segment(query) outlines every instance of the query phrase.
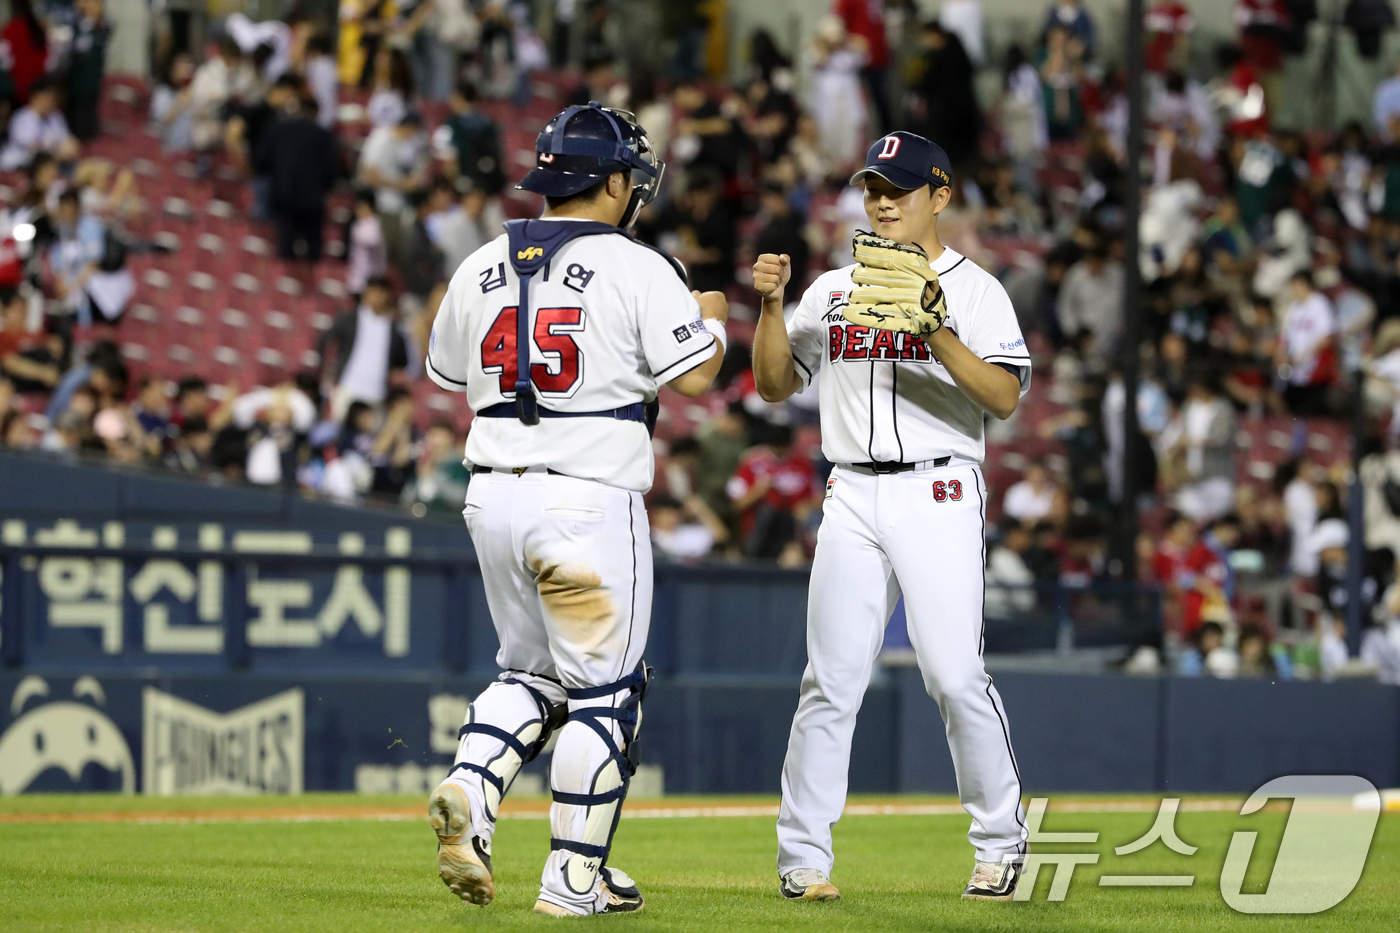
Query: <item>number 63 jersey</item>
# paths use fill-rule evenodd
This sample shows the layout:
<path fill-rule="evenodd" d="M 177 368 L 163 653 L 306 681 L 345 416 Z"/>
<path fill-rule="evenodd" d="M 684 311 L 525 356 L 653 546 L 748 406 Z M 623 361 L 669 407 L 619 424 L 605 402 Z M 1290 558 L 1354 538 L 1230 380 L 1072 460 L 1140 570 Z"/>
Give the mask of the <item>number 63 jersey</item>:
<path fill-rule="evenodd" d="M 660 386 L 709 360 L 716 338 L 701 323 L 699 305 L 666 257 L 624 235 L 582 235 L 565 244 L 530 281 L 530 376 L 541 408 L 561 412 L 600 412 L 653 400 Z M 465 392 L 473 412 L 514 400 L 517 377 L 517 314 L 519 279 L 508 260 L 508 238 L 503 234 L 467 258 L 453 276 L 434 323 L 425 366 L 432 381 L 448 391 Z M 655 474 L 649 433 L 643 423 L 602 417 L 544 418 L 536 425 L 525 425 L 514 417 L 476 417 L 465 450 L 467 463 L 502 469 L 544 466 L 563 474 L 641 492 L 649 491 Z"/>

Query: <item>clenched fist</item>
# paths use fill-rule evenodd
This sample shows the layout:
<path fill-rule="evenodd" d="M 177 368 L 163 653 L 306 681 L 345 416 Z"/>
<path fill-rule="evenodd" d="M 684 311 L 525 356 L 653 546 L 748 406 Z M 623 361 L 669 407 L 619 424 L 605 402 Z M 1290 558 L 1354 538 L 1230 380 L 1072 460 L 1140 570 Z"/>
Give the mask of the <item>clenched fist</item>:
<path fill-rule="evenodd" d="M 710 291 L 702 293 L 697 290 L 692 290 L 692 295 L 700 306 L 702 319 L 713 319 L 723 322 L 727 322 L 729 310 L 726 297 L 721 291 Z"/>
<path fill-rule="evenodd" d="M 753 266 L 753 278 L 755 290 L 764 298 L 782 299 L 784 288 L 790 279 L 792 270 L 790 256 L 786 254 L 778 255 L 769 253 L 760 255 Z"/>

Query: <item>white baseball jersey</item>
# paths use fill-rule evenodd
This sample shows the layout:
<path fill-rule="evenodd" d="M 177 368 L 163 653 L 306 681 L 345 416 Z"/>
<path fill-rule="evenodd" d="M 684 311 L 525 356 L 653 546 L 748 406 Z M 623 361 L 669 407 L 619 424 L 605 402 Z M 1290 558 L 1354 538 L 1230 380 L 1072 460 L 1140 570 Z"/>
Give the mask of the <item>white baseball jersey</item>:
<path fill-rule="evenodd" d="M 983 410 L 963 393 L 923 340 L 911 335 L 878 330 L 847 322 L 842 315 L 851 291 L 854 265 L 822 274 L 804 294 L 787 325 L 796 368 L 806 387 L 819 372 L 820 411 L 823 455 L 834 464 L 880 461 L 918 462 L 950 455 L 979 463 L 984 459 Z M 1023 396 L 1030 386 L 1031 361 L 1009 297 L 996 278 L 954 250 L 946 248 L 931 264 L 938 273 L 948 306 L 946 325 L 982 360 L 1017 368 Z"/>
<path fill-rule="evenodd" d="M 662 255 L 621 235 L 584 236 L 569 242 L 530 281 L 531 376 L 541 408 L 569 412 L 604 411 L 655 399 L 659 386 L 710 359 L 716 338 L 703 326 L 697 301 Z M 516 318 L 520 282 L 507 257 L 507 237 L 503 234 L 468 257 L 454 274 L 433 327 L 425 369 L 436 384 L 449 391 L 465 391 L 473 411 L 514 400 L 517 363 Z M 532 427 L 512 418 L 476 418 L 466 443 L 467 462 L 502 469 L 543 466 L 568 475 L 643 493 L 653 485 L 654 463 L 648 432 L 642 423 L 603 417 L 544 419 Z"/>

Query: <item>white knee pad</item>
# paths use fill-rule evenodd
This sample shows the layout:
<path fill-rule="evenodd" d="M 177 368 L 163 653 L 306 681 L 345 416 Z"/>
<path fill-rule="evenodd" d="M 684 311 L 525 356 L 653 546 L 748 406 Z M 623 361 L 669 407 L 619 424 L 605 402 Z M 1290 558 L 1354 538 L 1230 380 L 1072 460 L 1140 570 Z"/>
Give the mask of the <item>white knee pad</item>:
<path fill-rule="evenodd" d="M 552 797 L 557 806 L 585 808 L 581 829 L 577 811 L 563 811 L 557 807 L 551 849 L 559 854 L 550 861 L 558 866 L 568 891 L 581 896 L 593 891 L 599 871 L 605 866 L 622 807 L 637 760 L 636 740 L 641 718 L 641 705 L 652 672 L 642 664 L 635 672 L 614 683 L 603 686 L 568 690 L 569 720 L 561 731 L 551 766 Z"/>
<path fill-rule="evenodd" d="M 519 672 L 508 672 L 478 696 L 469 708 L 466 722 L 459 732 L 460 742 L 456 760 L 449 777 L 461 771 L 479 777 L 485 805 L 485 818 L 493 824 L 498 815 L 500 803 L 523 765 L 534 759 L 545 746 L 553 732 L 564 723 L 569 710 L 563 701 L 564 690 L 560 685 L 544 678 Z"/>

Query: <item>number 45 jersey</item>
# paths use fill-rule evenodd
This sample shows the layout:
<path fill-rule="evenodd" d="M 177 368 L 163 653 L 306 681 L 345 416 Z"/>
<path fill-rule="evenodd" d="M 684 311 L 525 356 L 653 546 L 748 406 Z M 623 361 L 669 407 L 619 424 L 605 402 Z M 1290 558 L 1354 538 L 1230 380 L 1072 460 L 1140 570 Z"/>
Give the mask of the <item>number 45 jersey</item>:
<path fill-rule="evenodd" d="M 559 412 L 600 412 L 654 400 L 660 386 L 711 359 L 716 338 L 702 326 L 698 303 L 665 256 L 622 235 L 585 235 L 567 242 L 530 281 L 530 377 L 541 408 Z M 517 311 L 520 281 L 508 258 L 508 240 L 504 234 L 467 258 L 454 274 L 435 320 L 425 366 L 432 381 L 448 391 L 465 392 L 473 412 L 514 401 L 517 376 Z M 544 466 L 563 474 L 641 492 L 649 491 L 655 474 L 649 432 L 641 422 L 604 417 L 543 418 L 535 425 L 522 424 L 516 417 L 477 417 L 472 424 L 466 447 L 467 463 L 503 469 Z"/>

